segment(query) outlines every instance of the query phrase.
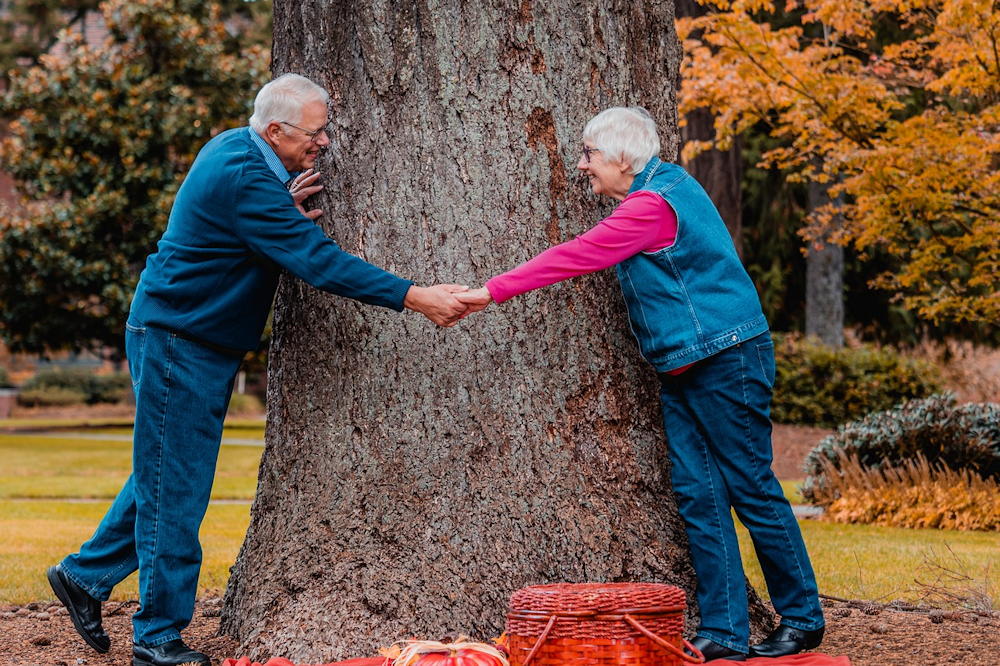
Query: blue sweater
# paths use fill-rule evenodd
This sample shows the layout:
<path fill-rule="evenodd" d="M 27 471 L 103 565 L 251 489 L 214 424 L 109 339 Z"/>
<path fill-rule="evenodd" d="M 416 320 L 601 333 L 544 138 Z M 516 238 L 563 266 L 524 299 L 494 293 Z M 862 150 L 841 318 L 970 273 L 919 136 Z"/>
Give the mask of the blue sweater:
<path fill-rule="evenodd" d="M 319 289 L 375 305 L 402 310 L 404 298 L 411 283 L 341 250 L 317 225 L 299 212 L 290 196 L 245 127 L 223 132 L 207 143 L 199 153 L 175 198 L 166 230 L 141 275 L 131 307 L 130 319 L 138 323 L 163 327 L 212 344 L 238 350 L 256 349 L 283 268 Z"/>

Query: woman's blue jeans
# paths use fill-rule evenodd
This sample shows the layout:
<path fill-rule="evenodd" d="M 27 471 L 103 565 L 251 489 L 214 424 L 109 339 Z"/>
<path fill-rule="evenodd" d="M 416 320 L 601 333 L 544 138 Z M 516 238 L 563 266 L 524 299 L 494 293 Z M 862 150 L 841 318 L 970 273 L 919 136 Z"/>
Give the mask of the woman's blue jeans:
<path fill-rule="evenodd" d="M 208 348 L 165 329 L 130 322 L 126 327 L 126 351 L 136 399 L 132 473 L 90 540 L 61 562 L 67 576 L 96 599 L 107 600 L 113 587 L 138 568 L 140 607 L 133 617 L 134 643 L 150 647 L 178 638 L 192 617 L 202 556 L 198 533 L 208 505 L 221 439 L 224 419 L 240 359 Z"/>
<path fill-rule="evenodd" d="M 746 584 L 731 511 L 731 506 L 750 534 L 775 610 L 780 614 L 782 623 L 803 630 L 815 630 L 824 625 L 816 582 L 797 521 L 771 468 L 772 459 L 770 405 L 775 370 L 773 345 L 767 332 L 701 361 L 677 376 L 661 374 L 661 401 L 672 466 L 672 484 L 688 534 L 697 581 L 696 594 L 702 617 L 697 635 L 743 653 L 748 650 L 749 633 Z"/>

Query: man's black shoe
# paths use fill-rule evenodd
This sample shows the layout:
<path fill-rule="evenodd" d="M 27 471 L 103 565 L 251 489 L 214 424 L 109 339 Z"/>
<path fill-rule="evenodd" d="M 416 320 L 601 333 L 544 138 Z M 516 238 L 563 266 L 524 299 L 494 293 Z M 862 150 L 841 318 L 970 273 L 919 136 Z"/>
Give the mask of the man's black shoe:
<path fill-rule="evenodd" d="M 690 643 L 703 654 L 706 662 L 715 660 L 746 661 L 746 654 L 729 648 L 714 642 L 709 639 L 702 637 L 695 637 Z M 689 654 L 693 655 L 690 651 L 684 650 Z"/>
<path fill-rule="evenodd" d="M 211 659 L 206 655 L 189 648 L 178 638 L 154 647 L 146 647 L 138 645 L 133 645 L 133 666 L 177 666 L 181 664 L 190 664 L 200 666 L 211 666 Z"/>
<path fill-rule="evenodd" d="M 66 608 L 74 626 L 80 635 L 92 648 L 101 653 L 107 653 L 110 646 L 110 639 L 102 627 L 101 610 L 101 602 L 92 597 L 69 578 L 62 569 L 60 564 L 47 569 L 47 578 L 53 591 Z"/>
<path fill-rule="evenodd" d="M 750 647 L 750 657 L 777 657 L 795 654 L 818 647 L 823 639 L 825 627 L 810 631 L 801 630 L 781 624 L 762 643 Z"/>

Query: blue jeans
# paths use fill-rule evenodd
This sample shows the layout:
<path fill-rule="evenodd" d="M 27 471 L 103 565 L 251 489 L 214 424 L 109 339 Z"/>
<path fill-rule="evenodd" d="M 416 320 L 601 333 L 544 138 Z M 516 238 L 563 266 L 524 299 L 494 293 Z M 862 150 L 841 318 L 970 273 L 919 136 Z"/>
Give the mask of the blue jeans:
<path fill-rule="evenodd" d="M 197 533 L 208 506 L 222 434 L 222 427 L 240 359 L 178 336 L 171 331 L 130 322 L 126 325 L 126 351 L 136 399 L 132 473 L 90 540 L 61 562 L 67 576 L 96 599 L 107 600 L 113 587 L 138 568 L 140 608 L 133 617 L 134 642 L 151 648 L 177 638 L 192 618 L 202 555 Z"/>
<path fill-rule="evenodd" d="M 797 521 L 772 470 L 770 405 L 774 376 L 774 349 L 768 332 L 702 360 L 678 376 L 660 374 L 662 410 L 672 466 L 671 479 L 681 515 L 686 524 L 697 581 L 696 593 L 702 617 L 697 635 L 743 653 L 748 650 L 749 634 L 746 583 L 730 507 L 750 533 L 772 602 L 783 624 L 803 630 L 815 630 L 824 625 L 816 582 Z"/>

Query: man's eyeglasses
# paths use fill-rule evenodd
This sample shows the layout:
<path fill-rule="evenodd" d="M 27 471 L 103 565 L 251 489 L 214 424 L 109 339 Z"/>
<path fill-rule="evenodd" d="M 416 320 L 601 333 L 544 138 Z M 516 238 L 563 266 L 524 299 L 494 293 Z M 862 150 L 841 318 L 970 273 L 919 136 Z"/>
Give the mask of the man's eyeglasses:
<path fill-rule="evenodd" d="M 582 149 L 583 156 L 584 156 L 588 165 L 591 161 L 591 154 L 595 152 L 601 152 L 600 149 L 594 148 L 590 148 L 585 145 Z"/>
<path fill-rule="evenodd" d="M 328 124 L 314 131 L 308 130 L 288 122 L 284 121 L 278 121 L 279 123 L 287 125 L 304 133 L 308 136 L 311 142 L 316 143 L 320 135 L 325 135 Z"/>

